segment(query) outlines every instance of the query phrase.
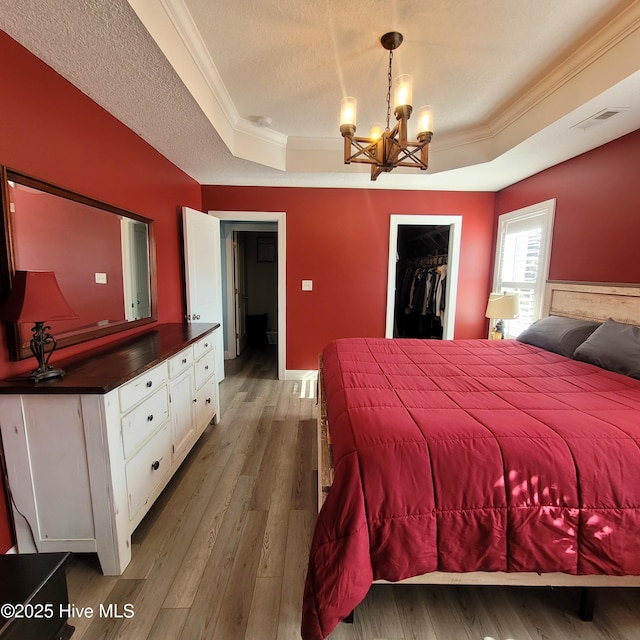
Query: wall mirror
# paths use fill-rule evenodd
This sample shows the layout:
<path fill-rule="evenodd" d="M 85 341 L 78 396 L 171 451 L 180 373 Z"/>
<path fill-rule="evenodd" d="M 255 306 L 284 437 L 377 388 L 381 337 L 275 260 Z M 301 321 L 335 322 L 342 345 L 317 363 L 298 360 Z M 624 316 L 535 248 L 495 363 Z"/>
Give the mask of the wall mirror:
<path fill-rule="evenodd" d="M 3 298 L 10 289 L 13 274 L 18 270 L 53 271 L 65 298 L 78 317 L 73 320 L 47 321 L 60 348 L 156 321 L 156 299 L 155 254 L 152 220 L 9 170 L 2 167 L 2 202 L 4 241 L 2 272 Z M 30 356 L 31 323 L 8 325 L 10 358 L 19 360 Z"/>

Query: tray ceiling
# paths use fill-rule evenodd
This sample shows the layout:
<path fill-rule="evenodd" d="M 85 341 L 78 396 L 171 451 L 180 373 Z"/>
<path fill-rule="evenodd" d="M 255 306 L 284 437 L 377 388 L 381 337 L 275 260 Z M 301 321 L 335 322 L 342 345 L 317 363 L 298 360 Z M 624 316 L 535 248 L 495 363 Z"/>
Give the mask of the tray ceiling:
<path fill-rule="evenodd" d="M 455 0 L 361 0 L 356 3 L 337 2 L 309 3 L 302 0 L 236 0 L 232 3 L 212 3 L 207 0 L 80 0 L 46 3 L 35 0 L 0 0 L 0 27 L 150 143 L 200 183 L 373 188 L 495 190 L 640 128 L 640 2 L 636 0 L 539 0 L 532 2 Z M 344 166 L 338 125 L 339 101 L 344 94 L 359 98 L 358 131 L 365 135 L 369 124 L 385 119 L 387 55 L 378 42 L 381 35 L 390 29 L 403 32 L 404 42 L 394 55 L 394 72 L 414 75 L 414 106 L 432 103 L 436 117 L 429 172 L 395 170 L 370 183 L 368 167 Z M 614 117 L 591 119 L 605 110 L 616 110 Z M 258 117 L 269 117 L 269 128 L 253 124 Z"/>

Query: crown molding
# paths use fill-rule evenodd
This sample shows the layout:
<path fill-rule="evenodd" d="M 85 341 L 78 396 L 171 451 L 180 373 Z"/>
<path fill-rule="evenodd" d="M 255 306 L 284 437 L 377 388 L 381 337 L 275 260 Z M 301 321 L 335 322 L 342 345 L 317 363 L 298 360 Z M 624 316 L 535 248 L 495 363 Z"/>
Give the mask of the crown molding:
<path fill-rule="evenodd" d="M 568 55 L 537 81 L 496 113 L 487 123 L 436 136 L 431 146 L 434 164 L 444 170 L 465 166 L 471 162 L 487 162 L 495 159 L 570 113 L 586 102 L 595 98 L 621 81 L 633 75 L 637 70 L 637 53 L 640 49 L 640 1 L 634 1 Z M 580 90 L 575 90 L 578 82 Z"/>
<path fill-rule="evenodd" d="M 640 48 L 640 0 L 633 0 L 628 5 L 545 74 L 498 110 L 486 121 L 455 131 L 438 133 L 431 144 L 433 170 L 442 171 L 495 159 L 565 116 L 583 103 L 594 98 L 636 71 L 637 52 Z M 240 158 L 278 169 L 298 172 L 319 171 L 352 171 L 354 167 L 346 167 L 339 156 L 343 140 L 336 134 L 335 138 L 289 137 L 272 129 L 258 127 L 240 116 L 210 55 L 184 0 L 127 0 L 233 155 Z"/>
<path fill-rule="evenodd" d="M 255 138 L 278 146 L 285 150 L 290 139 L 287 135 L 269 128 L 262 128 L 254 124 L 250 121 L 246 119 L 240 118 L 236 123 L 236 131 L 244 136 Z"/>
<path fill-rule="evenodd" d="M 431 150 L 436 151 L 449 151 L 461 147 L 478 143 L 483 143 L 494 138 L 494 133 L 490 126 L 485 124 L 469 127 L 462 130 L 443 133 L 433 137 L 433 141 L 430 145 Z"/>
<path fill-rule="evenodd" d="M 286 162 L 286 135 L 267 129 L 260 129 L 240 116 L 193 20 L 183 0 L 127 0 L 138 17 L 213 126 L 226 146 L 234 156 L 278 169 L 284 170 Z"/>
<path fill-rule="evenodd" d="M 240 117 L 204 42 L 183 0 L 159 0 L 160 4 L 200 72 L 208 87 L 219 103 L 226 118 L 232 127 L 239 121 Z"/>
<path fill-rule="evenodd" d="M 615 49 L 633 40 L 640 40 L 640 2 L 635 1 L 627 7 L 573 51 L 562 61 L 557 64 L 540 79 L 491 118 L 488 125 L 495 136 L 526 116 L 531 111 L 565 87 L 581 74 L 591 71 L 589 79 L 593 97 L 633 73 L 637 70 L 637 54 L 619 56 L 615 56 Z M 598 63 L 608 56 L 622 58 L 622 63 L 615 66 L 620 70 L 616 76 L 611 75 L 611 66 L 607 66 L 607 74 L 602 74 L 602 70 L 596 68 Z M 584 102 L 584 95 L 575 97 L 576 104 L 567 108 L 564 100 L 565 112 Z"/>

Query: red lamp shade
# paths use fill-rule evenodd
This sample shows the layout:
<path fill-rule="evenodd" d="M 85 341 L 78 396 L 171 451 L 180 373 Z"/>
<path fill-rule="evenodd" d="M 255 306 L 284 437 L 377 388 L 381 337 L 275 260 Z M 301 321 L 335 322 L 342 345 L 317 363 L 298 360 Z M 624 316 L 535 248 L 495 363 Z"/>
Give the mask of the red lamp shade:
<path fill-rule="evenodd" d="M 60 289 L 54 272 L 40 271 L 16 271 L 9 296 L 0 310 L 0 319 L 11 322 L 41 322 L 74 318 L 78 317 L 71 308 L 65 299 Z"/>

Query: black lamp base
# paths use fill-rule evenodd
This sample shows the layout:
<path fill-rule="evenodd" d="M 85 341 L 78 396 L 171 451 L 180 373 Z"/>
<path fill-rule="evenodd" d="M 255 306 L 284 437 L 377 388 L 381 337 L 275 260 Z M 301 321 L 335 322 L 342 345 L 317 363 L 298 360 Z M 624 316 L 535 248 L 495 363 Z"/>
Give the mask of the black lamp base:
<path fill-rule="evenodd" d="M 46 380 L 60 377 L 64 377 L 65 373 L 62 369 L 55 368 L 48 365 L 43 366 L 39 367 L 31 373 L 29 377 L 33 382 L 38 383 Z"/>
<path fill-rule="evenodd" d="M 47 331 L 51 328 L 40 321 L 35 323 L 32 329 L 33 336 L 30 342 L 30 348 L 37 361 L 39 366 L 30 375 L 30 379 L 37 383 L 46 380 L 58 377 L 63 377 L 65 374 L 63 370 L 54 367 L 48 363 L 51 356 L 57 345 L 57 340 Z"/>

